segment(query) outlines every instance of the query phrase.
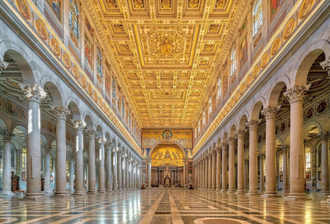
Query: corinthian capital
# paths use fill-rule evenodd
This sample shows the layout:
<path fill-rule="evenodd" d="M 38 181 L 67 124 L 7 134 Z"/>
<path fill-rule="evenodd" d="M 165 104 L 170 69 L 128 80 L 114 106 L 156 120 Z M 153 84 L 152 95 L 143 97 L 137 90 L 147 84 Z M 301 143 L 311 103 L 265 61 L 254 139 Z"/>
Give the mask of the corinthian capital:
<path fill-rule="evenodd" d="M 325 70 L 327 71 L 329 77 L 330 75 L 330 56 L 329 59 L 326 60 L 322 62 L 320 62 L 321 67 Z"/>
<path fill-rule="evenodd" d="M 9 65 L 9 63 L 5 61 L 0 59 L 0 71 L 2 71 L 6 69 Z"/>
<path fill-rule="evenodd" d="M 105 144 L 105 147 L 108 149 L 113 149 L 111 148 L 115 145 L 109 142 Z"/>
<path fill-rule="evenodd" d="M 228 137 L 226 140 L 229 146 L 230 145 L 231 145 L 235 143 L 235 137 Z"/>
<path fill-rule="evenodd" d="M 47 93 L 40 87 L 35 84 L 35 85 L 20 84 L 20 86 L 24 93 L 26 98 L 29 100 L 34 101 L 40 103 L 40 101 L 46 97 Z"/>
<path fill-rule="evenodd" d="M 290 103 L 290 104 L 295 102 L 298 101 L 302 101 L 305 94 L 309 89 L 310 87 L 310 83 L 309 85 L 303 86 L 298 86 L 296 85 L 292 87 L 293 88 L 287 90 L 287 91 L 283 93 L 284 97 L 288 99 Z"/>
<path fill-rule="evenodd" d="M 249 128 L 250 131 L 254 131 L 258 129 L 259 121 L 255 120 L 252 120 L 246 123 L 246 124 Z"/>
<path fill-rule="evenodd" d="M 281 105 L 280 105 L 277 107 L 269 106 L 261 111 L 262 115 L 264 115 L 266 118 L 266 120 L 271 119 L 275 119 L 276 115 L 280 109 L 281 107 Z"/>
<path fill-rule="evenodd" d="M 330 136 L 330 133 L 326 131 L 318 133 L 318 136 L 323 140 L 328 140 Z"/>
<path fill-rule="evenodd" d="M 91 129 L 87 130 L 87 131 L 89 139 L 94 139 L 96 135 L 96 131 L 92 129 Z"/>
<path fill-rule="evenodd" d="M 222 143 L 221 142 L 220 147 L 222 150 L 226 150 L 227 148 L 227 144 L 226 143 Z"/>
<path fill-rule="evenodd" d="M 79 130 L 83 130 L 86 126 L 86 124 L 84 120 L 71 120 L 75 129 Z"/>
<path fill-rule="evenodd" d="M 104 137 L 101 137 L 97 138 L 98 143 L 100 144 L 104 144 L 106 142 L 106 138 Z"/>
<path fill-rule="evenodd" d="M 12 133 L 5 131 L 7 132 L 5 132 L 1 135 L 3 135 L 3 140 L 6 141 L 11 141 L 12 137 L 16 136 Z"/>
<path fill-rule="evenodd" d="M 239 139 L 244 139 L 245 134 L 245 130 L 239 130 L 235 132 L 235 136 Z"/>
<path fill-rule="evenodd" d="M 51 106 L 52 110 L 54 113 L 57 119 L 66 119 L 67 117 L 68 116 L 69 116 L 71 112 L 66 108 L 63 106 Z"/>

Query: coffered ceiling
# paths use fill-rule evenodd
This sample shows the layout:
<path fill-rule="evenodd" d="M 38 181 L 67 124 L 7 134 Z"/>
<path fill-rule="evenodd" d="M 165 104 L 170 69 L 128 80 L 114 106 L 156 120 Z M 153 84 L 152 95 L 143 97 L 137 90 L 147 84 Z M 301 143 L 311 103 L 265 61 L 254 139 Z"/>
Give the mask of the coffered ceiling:
<path fill-rule="evenodd" d="M 85 11 L 90 13 L 97 28 L 110 51 L 118 73 L 118 77 L 124 85 L 124 89 L 130 97 L 140 117 L 143 127 L 162 127 L 167 126 L 192 127 L 197 115 L 198 110 L 211 87 L 212 78 L 216 77 L 219 72 L 215 74 L 216 62 L 221 53 L 235 17 L 239 17 L 237 8 L 246 1 L 234 0 L 107 0 L 88 0 Z"/>

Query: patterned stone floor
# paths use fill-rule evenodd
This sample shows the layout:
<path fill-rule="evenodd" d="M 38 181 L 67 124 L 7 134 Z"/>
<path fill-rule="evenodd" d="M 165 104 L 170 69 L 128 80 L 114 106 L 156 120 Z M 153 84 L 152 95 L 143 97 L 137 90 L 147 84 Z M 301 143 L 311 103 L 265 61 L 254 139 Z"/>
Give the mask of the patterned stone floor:
<path fill-rule="evenodd" d="M 48 197 L 43 201 L 36 202 L 22 199 L 16 197 L 3 197 L 4 201 L 10 202 L 0 204 L 0 223 L 91 223 L 115 223 L 122 224 L 126 223 L 159 224 L 165 224 L 170 223 L 179 224 L 183 223 L 192 224 L 221 224 L 274 223 L 279 224 L 302 223 L 330 223 L 330 205 L 321 204 L 320 200 L 325 200 L 327 196 L 311 195 L 314 201 L 286 202 L 282 198 L 270 199 L 263 199 L 258 196 L 249 197 L 203 190 L 165 189 L 153 189 L 149 190 L 140 190 L 122 191 L 117 193 L 91 194 L 66 198 Z"/>

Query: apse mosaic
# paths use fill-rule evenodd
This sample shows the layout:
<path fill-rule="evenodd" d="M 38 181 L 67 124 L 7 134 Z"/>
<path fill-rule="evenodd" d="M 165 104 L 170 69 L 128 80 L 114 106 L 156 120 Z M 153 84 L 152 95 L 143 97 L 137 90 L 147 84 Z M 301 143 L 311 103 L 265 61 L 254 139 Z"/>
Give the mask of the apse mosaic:
<path fill-rule="evenodd" d="M 183 166 L 183 158 L 184 156 L 181 150 L 175 147 L 169 146 L 163 146 L 165 147 L 161 147 L 154 150 L 151 156 L 152 160 L 151 159 L 152 166 Z"/>

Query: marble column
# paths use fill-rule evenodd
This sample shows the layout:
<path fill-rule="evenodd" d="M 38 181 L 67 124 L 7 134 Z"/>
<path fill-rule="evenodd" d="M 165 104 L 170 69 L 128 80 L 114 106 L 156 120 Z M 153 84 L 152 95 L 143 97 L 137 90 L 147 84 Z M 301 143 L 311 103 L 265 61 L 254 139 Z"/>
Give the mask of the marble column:
<path fill-rule="evenodd" d="M 223 192 L 223 193 L 227 191 L 227 144 L 225 143 L 221 143 L 222 155 L 222 188 L 221 192 Z"/>
<path fill-rule="evenodd" d="M 308 199 L 305 193 L 305 156 L 303 138 L 304 140 L 303 129 L 304 131 L 303 122 L 303 100 L 304 94 L 308 91 L 310 84 L 304 87 L 300 86 L 294 86 L 286 91 L 283 95 L 289 100 L 290 104 L 290 167 L 290 192 L 288 196 L 283 199 L 288 200 Z"/>
<path fill-rule="evenodd" d="M 221 175 L 221 149 L 219 146 L 216 151 L 217 159 L 216 158 L 217 162 L 216 160 L 217 165 L 216 170 L 216 191 L 220 191 L 221 187 L 220 183 Z"/>
<path fill-rule="evenodd" d="M 226 139 L 229 146 L 229 162 L 228 160 L 229 166 L 229 186 L 228 193 L 233 193 L 235 190 L 235 182 L 234 165 L 234 146 L 235 139 L 234 137 L 230 137 Z"/>
<path fill-rule="evenodd" d="M 247 125 L 249 128 L 249 190 L 247 194 L 249 196 L 258 194 L 257 179 L 257 131 L 259 123 L 259 122 L 255 120 L 252 120 L 247 123 Z"/>
<path fill-rule="evenodd" d="M 329 194 L 329 162 L 328 164 L 329 156 L 328 152 L 329 148 L 328 146 L 329 136 L 329 132 L 321 132 L 317 135 L 319 135 L 322 141 L 322 147 L 321 166 L 321 172 L 322 176 L 321 183 L 321 193 L 328 194 Z"/>
<path fill-rule="evenodd" d="M 209 165 L 208 167 L 209 164 L 208 159 L 209 161 L 208 156 L 208 154 L 205 159 L 205 168 L 204 172 L 205 178 L 205 188 L 207 191 L 208 187 L 208 179 Z"/>
<path fill-rule="evenodd" d="M 208 190 L 212 190 L 212 171 L 213 173 L 212 168 L 212 152 L 209 152 L 208 159 L 208 174 L 207 172 L 208 176 Z"/>
<path fill-rule="evenodd" d="M 205 189 L 205 172 L 206 174 L 205 169 L 205 164 L 206 166 L 205 161 L 206 161 L 205 157 L 203 158 L 202 159 L 203 169 L 201 171 L 201 175 L 202 185 L 202 189 Z"/>
<path fill-rule="evenodd" d="M 265 156 L 264 154 L 259 154 L 259 159 L 260 175 L 260 186 L 259 188 L 261 189 L 259 189 L 261 192 L 264 191 L 264 171 L 263 167 Z"/>
<path fill-rule="evenodd" d="M 41 181 L 41 167 L 40 134 L 40 104 L 41 100 L 45 98 L 47 94 L 42 88 L 36 85 L 30 85 L 20 84 L 21 87 L 28 101 L 28 116 L 27 120 L 28 122 L 27 145 L 27 183 L 26 199 L 31 199 L 35 200 L 44 198 L 42 194 L 40 185 Z"/>
<path fill-rule="evenodd" d="M 11 138 L 15 135 L 6 131 L 3 135 L 3 173 L 2 190 L 1 194 L 4 195 L 14 195 L 14 194 L 11 190 Z"/>
<path fill-rule="evenodd" d="M 151 160 L 149 160 L 148 163 L 148 188 L 151 188 Z"/>
<path fill-rule="evenodd" d="M 215 149 L 212 153 L 212 190 L 215 191 L 216 189 L 216 153 Z"/>
<path fill-rule="evenodd" d="M 284 193 L 285 193 L 289 192 L 289 188 L 288 173 L 288 153 L 290 149 L 289 146 L 285 145 L 283 147 L 282 145 L 283 155 L 283 189 Z"/>
<path fill-rule="evenodd" d="M 248 171 L 249 163 L 248 159 L 245 159 L 244 162 L 244 166 L 245 166 L 244 170 L 245 176 L 244 181 L 245 189 L 247 190 L 249 189 L 248 182 L 249 173 Z"/>
<path fill-rule="evenodd" d="M 118 165 L 117 163 L 118 167 L 117 165 L 118 173 L 118 178 L 117 176 L 118 182 L 118 190 L 121 191 L 122 191 L 122 153 L 123 152 L 119 151 L 117 153 L 117 159 Z"/>
<path fill-rule="evenodd" d="M 112 149 L 110 149 L 114 146 L 110 143 L 107 143 L 105 146 L 106 153 L 107 165 L 107 182 L 106 184 L 107 192 L 112 192 L 112 161 Z"/>
<path fill-rule="evenodd" d="M 185 188 L 186 184 L 186 161 L 184 161 L 183 172 L 183 185 Z"/>
<path fill-rule="evenodd" d="M 237 188 L 238 188 L 236 193 L 239 194 L 241 194 L 245 192 L 244 189 L 244 142 L 245 130 L 239 130 L 234 134 L 236 134 L 238 141 L 238 145 L 237 152 L 238 150 L 237 161 L 238 165 L 237 176 Z"/>
<path fill-rule="evenodd" d="M 55 178 L 56 178 L 55 196 L 64 197 L 68 197 L 69 195 L 66 189 L 66 118 L 70 115 L 70 111 L 66 108 L 63 106 L 52 106 L 52 110 L 54 114 L 57 119 L 56 130 L 56 157 L 55 162 L 56 174 Z"/>
<path fill-rule="evenodd" d="M 70 192 L 73 193 L 74 193 L 74 175 L 75 165 L 74 167 L 75 163 L 75 158 L 73 154 L 72 153 L 70 160 L 70 185 L 69 183 L 70 187 Z"/>
<path fill-rule="evenodd" d="M 91 129 L 86 132 L 88 132 L 89 144 L 89 149 L 88 153 L 89 153 L 88 157 L 89 171 L 89 180 L 88 185 L 89 185 L 88 189 L 88 193 L 95 193 L 97 192 L 96 187 L 96 176 L 95 157 L 95 141 L 96 131 L 92 129 Z"/>
<path fill-rule="evenodd" d="M 113 161 L 113 166 L 112 164 L 113 170 L 113 188 L 114 192 L 118 191 L 118 179 L 117 174 L 118 176 L 117 165 L 117 148 L 115 148 L 111 151 L 113 152 L 113 157 L 112 155 Z"/>
<path fill-rule="evenodd" d="M 126 162 L 126 156 L 127 156 L 126 154 L 122 154 L 122 168 L 121 166 L 122 172 L 122 190 L 126 190 L 126 173 L 127 169 Z"/>
<path fill-rule="evenodd" d="M 276 107 L 270 106 L 268 107 L 263 109 L 261 113 L 266 117 L 266 178 L 266 191 L 261 197 L 265 198 L 278 196 L 276 190 L 276 140 L 275 127 L 276 115 L 280 109 L 281 107 L 282 106 Z"/>
<path fill-rule="evenodd" d="M 44 193 L 52 193 L 51 189 L 50 180 L 50 153 L 52 148 L 50 147 L 46 147 L 44 151 L 45 152 L 44 169 Z"/>
<path fill-rule="evenodd" d="M 99 179 L 98 186 L 98 192 L 101 193 L 105 193 L 106 190 L 105 185 L 105 158 L 104 145 L 106 141 L 106 138 L 104 137 L 99 137 L 97 140 L 99 144 L 99 176 L 98 181 Z"/>
<path fill-rule="evenodd" d="M 83 130 L 86 126 L 86 123 L 82 120 L 72 120 L 74 128 L 76 129 L 76 143 L 75 160 L 76 158 L 75 165 L 75 195 L 81 195 L 85 194 L 83 186 Z"/>

